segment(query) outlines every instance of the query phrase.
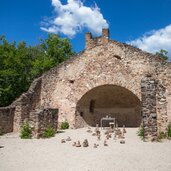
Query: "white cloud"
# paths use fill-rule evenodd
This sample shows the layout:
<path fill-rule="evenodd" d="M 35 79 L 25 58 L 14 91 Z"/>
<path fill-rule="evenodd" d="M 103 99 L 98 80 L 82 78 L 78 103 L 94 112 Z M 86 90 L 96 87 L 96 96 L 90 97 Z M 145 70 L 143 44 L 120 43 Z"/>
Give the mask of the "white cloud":
<path fill-rule="evenodd" d="M 128 43 L 141 49 L 145 51 L 152 52 L 150 53 L 155 53 L 155 52 L 160 50 L 161 49 L 167 50 L 168 51 L 168 55 L 170 58 L 171 61 L 171 24 L 163 28 L 158 30 L 154 30 L 145 34 L 141 37 L 135 40 L 127 42 Z"/>
<path fill-rule="evenodd" d="M 70 37 L 73 37 L 76 33 L 81 31 L 81 29 L 86 28 L 91 32 L 97 35 L 101 33 L 102 28 L 108 28 L 108 24 L 101 13 L 99 8 L 98 8 L 96 4 L 94 7 L 90 7 L 84 6 L 84 4 L 80 1 L 82 0 L 67 0 L 67 4 L 63 5 L 60 0 L 52 0 L 52 5 L 54 6 L 55 10 L 55 15 L 53 18 L 43 22 L 43 27 L 42 25 L 41 29 L 47 32 L 54 33 L 62 33 Z"/>

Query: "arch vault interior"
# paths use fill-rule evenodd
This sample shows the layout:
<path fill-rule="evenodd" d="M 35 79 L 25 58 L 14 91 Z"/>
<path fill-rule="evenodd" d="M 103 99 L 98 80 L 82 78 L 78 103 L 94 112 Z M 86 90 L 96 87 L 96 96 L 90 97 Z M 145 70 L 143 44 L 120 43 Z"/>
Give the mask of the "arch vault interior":
<path fill-rule="evenodd" d="M 80 116 L 79 118 L 83 119 L 85 124 L 89 125 L 90 126 L 94 126 L 98 123 L 99 125 L 100 123 L 101 118 L 107 116 L 116 118 L 119 126 L 126 125 L 124 126 L 131 127 L 136 127 L 140 126 L 141 120 L 141 103 L 137 96 L 135 95 L 130 91 L 125 88 L 119 86 L 113 85 L 105 85 L 97 87 L 96 87 L 84 94 L 77 104 L 77 112 Z"/>

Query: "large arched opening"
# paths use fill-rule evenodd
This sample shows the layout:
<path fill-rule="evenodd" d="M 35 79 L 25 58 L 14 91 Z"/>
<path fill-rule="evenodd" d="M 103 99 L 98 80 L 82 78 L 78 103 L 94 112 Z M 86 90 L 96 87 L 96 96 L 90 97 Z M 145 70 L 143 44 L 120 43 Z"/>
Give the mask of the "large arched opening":
<path fill-rule="evenodd" d="M 91 126 L 95 126 L 96 124 L 100 124 L 100 121 L 102 117 L 106 117 L 107 116 L 116 118 L 119 126 L 123 126 L 124 125 L 127 127 L 139 127 L 141 123 L 141 103 L 138 97 L 130 91 L 127 89 L 120 86 L 112 85 L 102 85 L 104 86 L 99 86 L 92 89 L 82 96 L 82 98 L 78 101 L 76 109 L 76 126 L 78 127 L 82 127 L 87 125 Z"/>

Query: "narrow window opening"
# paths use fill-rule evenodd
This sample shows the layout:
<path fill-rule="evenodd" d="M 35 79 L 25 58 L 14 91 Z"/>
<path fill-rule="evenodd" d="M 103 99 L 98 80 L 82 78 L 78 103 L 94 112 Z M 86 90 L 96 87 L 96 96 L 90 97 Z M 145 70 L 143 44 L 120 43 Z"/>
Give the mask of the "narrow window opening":
<path fill-rule="evenodd" d="M 114 57 L 120 60 L 121 60 L 121 57 L 118 55 L 114 55 Z"/>
<path fill-rule="evenodd" d="M 83 112 L 80 112 L 80 116 L 83 117 Z"/>
<path fill-rule="evenodd" d="M 70 83 L 73 84 L 75 80 L 69 80 Z"/>
<path fill-rule="evenodd" d="M 89 112 L 94 113 L 95 101 L 96 100 L 92 100 L 90 101 Z"/>

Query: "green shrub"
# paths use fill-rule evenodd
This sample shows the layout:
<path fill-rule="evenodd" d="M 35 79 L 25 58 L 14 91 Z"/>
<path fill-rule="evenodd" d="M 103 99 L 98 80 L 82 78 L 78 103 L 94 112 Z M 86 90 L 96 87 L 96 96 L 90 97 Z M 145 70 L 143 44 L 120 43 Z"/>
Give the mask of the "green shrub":
<path fill-rule="evenodd" d="M 68 129 L 69 127 L 69 123 L 66 121 L 65 121 L 61 123 L 60 128 L 60 129 L 65 130 L 63 129 Z"/>
<path fill-rule="evenodd" d="M 144 130 L 143 126 L 140 126 L 137 132 L 137 134 L 142 140 L 144 137 Z"/>
<path fill-rule="evenodd" d="M 0 128 L 0 136 L 4 135 L 3 134 L 3 132 Z"/>
<path fill-rule="evenodd" d="M 45 128 L 45 129 L 43 133 L 43 137 L 46 138 L 54 137 L 55 135 L 55 131 L 52 127 L 49 127 Z"/>
<path fill-rule="evenodd" d="M 23 139 L 28 139 L 32 138 L 32 130 L 28 122 L 26 122 L 21 126 L 20 137 Z"/>
<path fill-rule="evenodd" d="M 159 140 L 167 138 L 167 133 L 161 132 L 159 132 L 158 139 L 161 139 Z"/>
<path fill-rule="evenodd" d="M 158 139 L 160 140 L 168 138 L 170 141 L 171 139 L 171 124 L 170 122 L 167 128 L 167 130 L 164 134 L 164 132 L 159 132 Z"/>
<path fill-rule="evenodd" d="M 167 135 L 170 140 L 171 138 L 171 124 L 170 122 L 167 128 Z"/>

